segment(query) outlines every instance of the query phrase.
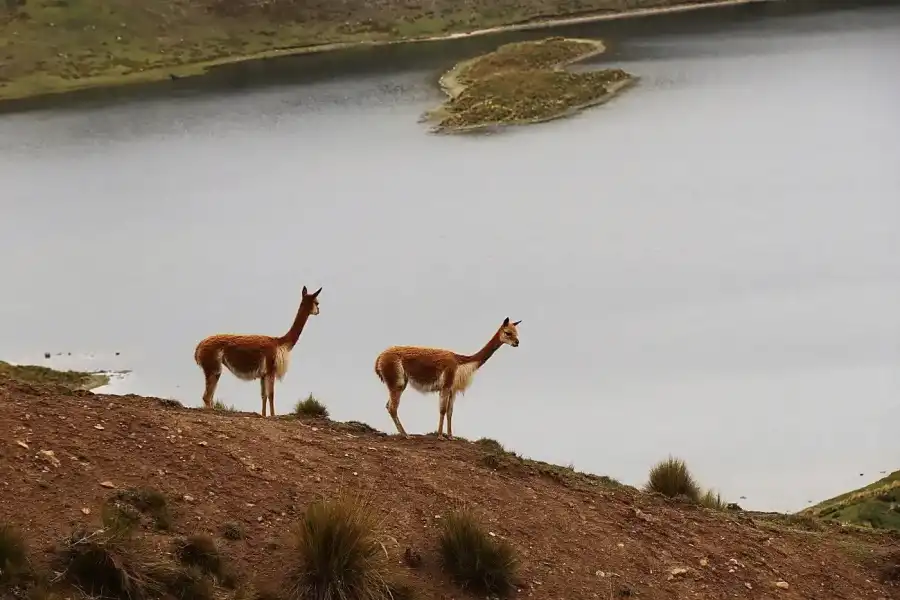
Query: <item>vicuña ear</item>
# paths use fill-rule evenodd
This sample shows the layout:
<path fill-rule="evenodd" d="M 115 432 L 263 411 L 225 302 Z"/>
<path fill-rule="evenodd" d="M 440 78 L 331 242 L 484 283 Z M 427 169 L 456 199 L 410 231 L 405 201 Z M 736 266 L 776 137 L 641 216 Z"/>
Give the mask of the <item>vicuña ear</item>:
<path fill-rule="evenodd" d="M 308 295 L 307 287 L 304 285 L 302 289 L 302 296 L 305 297 Z"/>
<path fill-rule="evenodd" d="M 317 297 L 322 290 L 322 287 L 320 287 L 317 291 L 312 294 L 313 297 Z"/>
<path fill-rule="evenodd" d="M 523 320 L 520 320 L 513 323 L 514 326 L 518 326 L 522 321 Z"/>
<path fill-rule="evenodd" d="M 510 319 L 509 321 L 509 317 L 506 317 L 503 323 L 503 325 L 504 327 L 509 325 Z"/>

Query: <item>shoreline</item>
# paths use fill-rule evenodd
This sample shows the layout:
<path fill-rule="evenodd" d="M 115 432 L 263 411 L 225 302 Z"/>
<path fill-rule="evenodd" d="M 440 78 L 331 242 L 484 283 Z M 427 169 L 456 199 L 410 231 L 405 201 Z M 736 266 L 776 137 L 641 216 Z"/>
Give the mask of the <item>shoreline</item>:
<path fill-rule="evenodd" d="M 17 102 L 45 99 L 91 89 L 114 88 L 179 79 L 201 77 L 217 67 L 261 61 L 274 58 L 326 53 L 338 51 L 389 46 L 438 42 L 519 31 L 531 31 L 565 26 L 669 14 L 758 3 L 762 0 L 714 0 L 707 2 L 700 2 L 663 7 L 629 10 L 613 13 L 595 13 L 566 17 L 552 17 L 477 29 L 470 31 L 420 37 L 403 38 L 390 40 L 362 40 L 338 42 L 301 46 L 292 46 L 250 54 L 225 57 L 183 65 L 176 65 L 121 75 L 110 74 L 63 81 L 56 88 L 33 92 L 5 93 L 0 87 L 0 107 Z"/>
<path fill-rule="evenodd" d="M 448 126 L 438 123 L 429 129 L 430 133 L 451 134 L 474 133 L 508 127 L 542 123 L 572 116 L 588 108 L 606 103 L 639 80 L 637 76 L 629 74 L 627 78 L 609 85 L 605 94 L 593 99 L 567 108 L 557 113 L 545 116 L 507 121 L 496 121 L 460 126 Z M 439 78 L 438 85 L 442 92 L 447 96 L 447 100 L 439 106 L 424 113 L 419 122 L 440 121 L 450 113 L 446 109 L 446 104 L 461 95 L 470 86 L 462 82 L 463 75 L 468 68 L 487 55 L 481 55 L 457 63 Z M 607 49 L 603 40 L 584 38 L 565 38 L 566 40 L 591 45 L 593 49 L 573 58 L 560 62 L 553 66 L 552 70 L 561 71 L 572 65 L 605 53 Z"/>

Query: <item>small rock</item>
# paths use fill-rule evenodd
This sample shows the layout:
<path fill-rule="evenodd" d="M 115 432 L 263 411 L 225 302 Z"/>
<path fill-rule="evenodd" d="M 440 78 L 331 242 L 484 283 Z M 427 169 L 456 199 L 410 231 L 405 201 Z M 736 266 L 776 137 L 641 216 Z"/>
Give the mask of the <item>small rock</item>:
<path fill-rule="evenodd" d="M 782 589 L 789 589 L 789 584 L 785 581 L 779 581 L 775 583 L 775 587 Z"/>
<path fill-rule="evenodd" d="M 25 442 L 20 440 L 16 440 L 17 445 L 27 450 L 29 447 Z"/>
<path fill-rule="evenodd" d="M 98 424 L 94 425 L 94 428 L 98 430 L 102 430 L 106 429 L 102 426 L 103 425 Z"/>
<path fill-rule="evenodd" d="M 262 516 L 258 516 L 257 519 L 258 522 L 262 522 L 263 521 L 263 517 Z"/>
<path fill-rule="evenodd" d="M 99 483 L 101 486 L 107 488 L 115 488 L 115 484 L 113 482 L 109 481 L 104 481 Z"/>
<path fill-rule="evenodd" d="M 59 467 L 61 463 L 57 457 L 56 459 L 54 452 L 51 450 L 39 450 L 39 457 L 43 460 L 50 463 L 55 467 Z"/>
<path fill-rule="evenodd" d="M 688 569 L 683 567 L 675 567 L 670 570 L 670 574 L 667 579 L 671 580 L 678 576 L 685 575 L 688 571 Z"/>
<path fill-rule="evenodd" d="M 700 565 L 704 567 L 708 566 L 708 559 L 704 558 L 703 557 L 700 561 Z"/>
<path fill-rule="evenodd" d="M 201 441 L 197 443 L 199 446 L 206 447 L 208 445 L 206 441 Z"/>
<path fill-rule="evenodd" d="M 752 590 L 753 588 L 751 584 L 752 583 L 746 582 L 744 584 L 747 589 Z"/>
<path fill-rule="evenodd" d="M 184 495 L 183 498 L 184 501 L 188 502 L 192 502 L 194 499 L 195 498 L 189 495 Z"/>
<path fill-rule="evenodd" d="M 83 507 L 82 509 L 81 507 L 81 512 L 86 515 L 88 515 L 91 513 L 91 509 L 87 507 Z"/>

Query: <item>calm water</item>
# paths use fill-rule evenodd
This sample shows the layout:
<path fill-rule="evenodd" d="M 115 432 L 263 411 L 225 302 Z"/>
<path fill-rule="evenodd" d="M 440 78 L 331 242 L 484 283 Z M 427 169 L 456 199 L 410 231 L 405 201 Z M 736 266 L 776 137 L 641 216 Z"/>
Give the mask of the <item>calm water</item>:
<path fill-rule="evenodd" d="M 437 345 L 467 352 L 479 349 L 506 315 L 520 320 L 521 347 L 500 349 L 456 406 L 456 433 L 469 438 L 491 436 L 528 455 L 641 484 L 649 465 L 671 452 L 686 458 L 703 482 L 751 509 L 796 509 L 897 468 L 896 429 L 900 384 L 900 86 L 891 73 L 900 58 L 900 7 L 709 23 L 709 16 L 651 27 L 577 29 L 611 38 L 610 63 L 642 76 L 642 84 L 611 103 L 569 120 L 482 137 L 427 136 L 417 116 L 440 100 L 433 78 L 476 44 L 425 50 L 378 70 L 353 69 L 289 84 L 0 117 L 0 240 L 6 286 L 0 301 L 0 358 L 42 364 L 44 351 L 71 353 L 45 362 L 56 366 L 135 369 L 115 390 L 175 397 L 197 406 L 203 379 L 191 356 L 200 337 L 222 331 L 281 334 L 292 321 L 302 285 L 323 286 L 321 315 L 311 319 L 275 398 L 280 412 L 311 391 L 326 402 L 337 420 L 356 419 L 391 432 L 385 392 L 371 369 L 377 352 L 391 344 Z M 436 429 L 437 400 L 408 390 L 399 413 L 410 432 Z M 219 397 L 246 410 L 259 410 L 258 387 L 224 375 Z"/>

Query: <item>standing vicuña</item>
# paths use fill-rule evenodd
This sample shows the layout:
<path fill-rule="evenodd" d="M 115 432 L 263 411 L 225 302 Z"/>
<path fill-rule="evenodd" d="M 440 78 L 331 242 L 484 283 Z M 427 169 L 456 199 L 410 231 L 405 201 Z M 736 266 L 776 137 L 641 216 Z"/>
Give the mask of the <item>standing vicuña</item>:
<path fill-rule="evenodd" d="M 287 333 L 280 337 L 258 335 L 217 334 L 205 338 L 197 345 L 194 356 L 196 362 L 203 370 L 205 377 L 204 405 L 208 408 L 213 407 L 213 398 L 224 364 L 237 378 L 248 381 L 259 379 L 261 384 L 262 416 L 266 417 L 266 401 L 268 397 L 270 415 L 274 416 L 274 390 L 276 378 L 280 381 L 288 370 L 291 351 L 297 343 L 308 317 L 319 314 L 319 303 L 317 298 L 322 288 L 309 295 L 305 285 L 302 289 L 302 299 L 294 321 Z"/>
<path fill-rule="evenodd" d="M 464 393 L 471 383 L 475 373 L 494 353 L 503 343 L 516 347 L 520 344 L 516 327 L 521 321 L 511 323 L 507 317 L 485 346 L 474 355 L 461 355 L 445 349 L 404 346 L 394 346 L 383 351 L 376 359 L 375 372 L 389 390 L 389 400 L 386 406 L 400 434 L 408 438 L 397 414 L 401 395 L 409 383 L 421 393 L 440 392 L 440 414 L 438 428 L 438 437 L 442 438 L 445 415 L 447 420 L 447 437 L 452 439 L 452 417 L 456 393 Z"/>

